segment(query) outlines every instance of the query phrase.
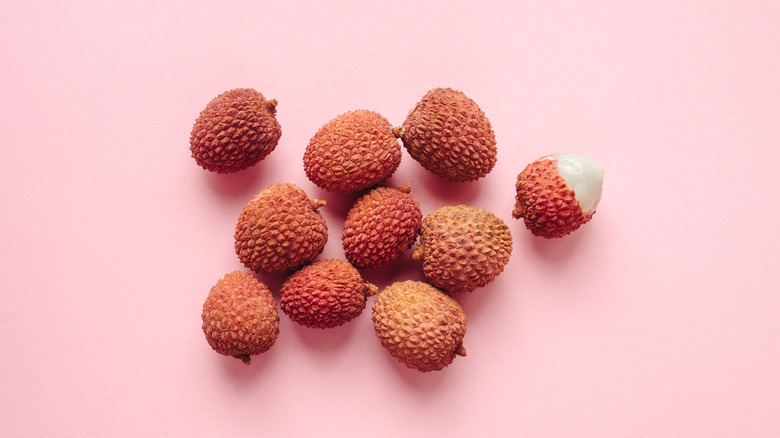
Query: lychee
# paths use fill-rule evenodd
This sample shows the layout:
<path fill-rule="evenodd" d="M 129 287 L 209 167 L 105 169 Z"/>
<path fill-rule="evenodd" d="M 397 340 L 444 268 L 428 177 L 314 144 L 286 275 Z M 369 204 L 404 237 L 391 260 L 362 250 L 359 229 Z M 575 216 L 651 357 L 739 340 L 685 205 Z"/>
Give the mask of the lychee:
<path fill-rule="evenodd" d="M 284 283 L 281 289 L 281 308 L 291 319 L 305 326 L 315 328 L 330 328 L 339 326 L 357 317 L 366 306 L 366 298 L 377 293 L 377 287 L 365 281 L 354 267 L 346 262 L 334 258 L 315 262 L 292 274 Z"/>
<path fill-rule="evenodd" d="M 251 88 L 241 88 L 224 92 L 209 102 L 197 119 L 193 127 L 190 138 L 190 149 L 193 157 L 200 166 L 207 170 L 219 173 L 234 173 L 252 166 L 267 156 L 276 147 L 281 136 L 281 129 L 275 115 L 277 102 L 274 98 L 267 101 L 261 93 Z"/>
<path fill-rule="evenodd" d="M 273 184 L 262 191 L 249 202 L 239 216 L 234 235 L 236 252 L 240 260 L 246 267 L 263 274 L 281 274 L 293 271 L 311 261 L 322 252 L 328 239 L 327 225 L 317 209 L 326 203 L 323 201 L 310 199 L 302 189 L 290 183 Z"/>
<path fill-rule="evenodd" d="M 503 270 L 510 257 L 512 250 L 512 236 L 506 224 L 492 213 L 472 206 L 458 205 L 439 208 L 425 217 L 420 230 L 420 242 L 411 257 L 422 262 L 424 275 L 435 286 L 452 293 L 468 292 L 491 283 Z"/>
<path fill-rule="evenodd" d="M 279 333 L 279 314 L 273 297 L 267 286 L 248 273 L 235 271 L 226 275 L 212 287 L 203 306 L 202 317 L 202 327 L 208 343 L 218 353 L 240 359 L 246 364 L 250 364 L 250 356 L 260 354 L 268 350 L 275 342 Z"/>
<path fill-rule="evenodd" d="M 586 223 L 593 217 L 602 195 L 603 177 L 603 169 L 591 159 L 578 154 L 562 153 L 543 157 L 529 164 L 518 176 L 516 184 L 516 200 L 513 216 L 518 219 L 523 218 L 526 226 L 535 235 L 547 238 L 558 238 L 567 235 Z"/>
<path fill-rule="evenodd" d="M 323 189 L 336 192 L 351 193 L 377 185 L 392 175 L 400 164 L 401 156 L 400 144 L 393 134 L 392 125 L 382 116 L 376 112 L 365 110 L 358 110 L 345 113 L 333 119 L 320 128 L 308 144 L 303 157 L 305 173 L 310 180 Z"/>
<path fill-rule="evenodd" d="M 497 150 L 495 136 L 488 118 L 476 103 L 462 92 L 448 88 L 436 88 L 429 91 L 412 109 L 401 127 L 395 129 L 411 156 L 431 172 L 452 181 L 472 181 L 485 176 L 491 171 L 497 161 Z"/>
<path fill-rule="evenodd" d="M 372 310 L 372 319 L 376 333 L 385 349 L 395 358 L 408 367 L 425 372 L 443 369 L 452 362 L 457 355 L 466 356 L 466 351 L 462 344 L 466 329 L 467 318 L 461 306 L 451 297 L 427 283 L 412 281 L 394 282 L 377 295 Z"/>
<path fill-rule="evenodd" d="M 399 188 L 379 187 L 361 197 L 348 212 L 342 235 L 342 242 L 346 257 L 357 268 L 375 268 L 385 265 L 401 256 L 415 242 L 422 220 L 422 215 L 419 204 L 410 194 L 410 184 Z"/>

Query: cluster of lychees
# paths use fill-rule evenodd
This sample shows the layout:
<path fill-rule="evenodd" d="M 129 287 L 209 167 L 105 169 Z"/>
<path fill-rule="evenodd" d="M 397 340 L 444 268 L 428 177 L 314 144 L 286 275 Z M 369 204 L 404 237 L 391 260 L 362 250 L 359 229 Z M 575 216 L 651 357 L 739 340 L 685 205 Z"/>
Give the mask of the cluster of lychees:
<path fill-rule="evenodd" d="M 239 216 L 234 235 L 236 255 L 245 266 L 258 274 L 289 274 L 281 289 L 281 310 L 294 321 L 309 328 L 333 328 L 352 320 L 365 309 L 367 298 L 377 292 L 377 287 L 365 281 L 357 269 L 372 269 L 392 263 L 420 239 L 411 258 L 420 261 L 427 282 L 405 281 L 393 283 L 378 294 L 371 311 L 376 335 L 391 355 L 409 367 L 423 371 L 439 370 L 451 363 L 456 355 L 465 355 L 463 344 L 467 318 L 452 294 L 472 291 L 491 282 L 502 272 L 512 252 L 512 236 L 506 224 L 492 213 L 476 207 L 463 205 L 441 207 L 424 217 L 407 184 L 401 187 L 379 186 L 395 172 L 402 158 L 399 138 L 411 156 L 428 170 L 451 181 L 474 181 L 488 174 L 496 164 L 496 139 L 489 121 L 477 104 L 459 91 L 439 87 L 428 92 L 412 109 L 401 127 L 393 127 L 381 114 L 366 110 L 349 111 L 324 124 L 312 138 L 303 156 L 304 173 L 320 188 L 339 193 L 367 192 L 355 202 L 345 218 L 342 243 L 347 261 L 333 259 L 314 261 L 328 241 L 328 227 L 318 210 L 326 202 L 310 198 L 301 188 L 289 183 L 272 184 L 251 199 Z M 282 132 L 275 116 L 277 100 L 267 100 L 255 89 L 234 89 L 214 98 L 195 121 L 189 145 L 197 164 L 210 171 L 230 174 L 253 166 L 275 149 Z M 514 218 L 522 218 L 533 234 L 549 238 L 566 236 L 592 217 L 601 195 L 602 169 L 589 159 L 575 154 L 548 155 L 528 165 L 517 177 Z M 202 327 L 209 345 L 218 352 L 250 363 L 250 356 L 262 353 L 273 345 L 279 333 L 279 312 L 269 288 L 249 273 L 237 271 L 227 274 L 211 290 L 203 307 Z"/>

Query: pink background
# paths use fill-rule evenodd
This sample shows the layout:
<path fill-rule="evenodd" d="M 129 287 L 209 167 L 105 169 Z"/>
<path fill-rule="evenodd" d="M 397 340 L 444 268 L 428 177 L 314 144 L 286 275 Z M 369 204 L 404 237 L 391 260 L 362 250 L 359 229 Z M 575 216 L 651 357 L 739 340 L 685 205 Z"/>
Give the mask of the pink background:
<path fill-rule="evenodd" d="M 780 216 L 776 173 L 780 159 L 780 1 L 674 1 L 575 0 L 508 2 L 253 2 L 249 1 L 3 2 L 0 24 L 0 91 L 2 230 L 0 329 L 0 436 L 299 436 L 780 437 Z M 348 109 L 375 109 L 397 126 L 428 88 L 453 86 L 474 99 L 490 118 L 499 144 L 498 165 L 478 183 L 451 184 L 427 173 L 406 153 L 390 184 L 409 183 L 425 214 L 443 205 L 466 203 L 490 210 L 506 221 L 514 235 L 514 251 L 505 272 L 492 285 L 458 298 L 470 318 L 465 343 L 469 354 L 441 372 L 422 374 L 397 363 L 382 348 L 373 332 L 369 311 L 342 328 L 324 331 L 301 328 L 282 315 L 278 343 L 249 367 L 211 351 L 200 328 L 201 307 L 210 287 L 227 272 L 242 268 L 233 251 L 232 234 L 239 211 L 255 193 L 274 182 L 293 182 L 329 204 L 322 210 L 331 230 L 323 257 L 341 257 L 341 222 L 354 197 L 325 193 L 306 180 L 301 161 L 306 143 L 322 124 Z M 571 236 L 553 242 L 534 238 L 512 215 L 515 176 L 535 157 L 568 150 L 590 156 L 605 167 L 604 199 L 593 221 Z M 275 152 L 253 169 L 231 176 L 209 174 L 189 156 L 188 140 L 193 121 L 208 101 L 226 89 L 250 86 L 277 100 L 283 135 Z M 381 288 L 396 280 L 423 278 L 410 253 L 396 265 L 365 274 Z M 276 295 L 284 278 L 264 277 Z"/>

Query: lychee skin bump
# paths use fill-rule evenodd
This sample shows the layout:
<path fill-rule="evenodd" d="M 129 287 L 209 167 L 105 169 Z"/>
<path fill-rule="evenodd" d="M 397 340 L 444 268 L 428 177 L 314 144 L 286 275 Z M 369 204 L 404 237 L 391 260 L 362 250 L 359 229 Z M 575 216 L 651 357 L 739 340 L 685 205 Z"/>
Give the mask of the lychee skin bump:
<path fill-rule="evenodd" d="M 395 282 L 384 289 L 377 295 L 372 308 L 372 316 L 375 332 L 383 347 L 396 359 L 408 367 L 424 372 L 441 370 L 453 362 L 455 356 L 466 356 L 463 340 L 466 330 L 467 318 L 462 308 L 455 299 L 429 284 L 416 281 Z"/>
<path fill-rule="evenodd" d="M 279 333 L 279 316 L 275 301 L 268 287 L 248 273 L 235 271 L 227 274 L 212 287 L 203 306 L 202 315 L 202 328 L 208 343 L 216 352 L 242 360 L 248 366 L 251 361 L 251 356 L 266 352 L 275 342 Z"/>
<path fill-rule="evenodd" d="M 351 193 L 375 186 L 390 177 L 399 166 L 401 158 L 401 147 L 393 132 L 393 128 L 389 121 L 376 112 L 367 110 L 356 110 L 339 115 L 322 126 L 310 140 L 303 157 L 304 170 L 308 178 L 319 187 L 332 192 Z"/>
<path fill-rule="evenodd" d="M 422 263 L 424 276 L 435 286 L 451 293 L 470 292 L 491 283 L 503 270 L 510 258 L 512 250 L 512 237 L 508 226 L 499 218 L 492 213 L 472 206 L 460 205 L 442 207 L 427 215 L 422 223 L 419 243 L 411 257 Z"/>
<path fill-rule="evenodd" d="M 366 298 L 377 293 L 377 287 L 365 281 L 355 267 L 348 263 L 337 259 L 328 259 L 315 262 L 294 273 L 286 280 L 281 289 L 281 307 L 284 313 L 294 321 L 306 327 L 323 329 L 336 327 L 345 324 L 360 315 L 366 306 Z"/>
<path fill-rule="evenodd" d="M 401 127 L 394 129 L 395 135 L 400 137 L 411 156 L 425 168 L 433 173 L 452 181 L 473 181 L 485 176 L 494 168 L 497 158 L 497 149 L 495 136 L 488 118 L 476 103 L 462 92 L 448 88 L 436 88 L 429 91 L 412 109 Z"/>
<path fill-rule="evenodd" d="M 512 214 L 514 218 L 523 219 L 526 226 L 534 235 L 550 239 L 566 236 L 591 220 L 601 199 L 603 180 L 603 169 L 589 158 L 576 154 L 556 154 L 543 157 L 531 163 L 518 175 L 516 185 L 516 203 Z"/>
<path fill-rule="evenodd" d="M 311 261 L 322 252 L 328 239 L 327 226 L 324 219 L 317 210 L 325 201 L 311 200 L 300 187 L 287 183 L 270 185 L 249 201 L 239 216 L 234 235 L 234 247 L 240 261 L 248 268 L 262 274 L 285 274 L 296 270 Z"/>
<path fill-rule="evenodd" d="M 348 212 L 342 235 L 342 244 L 347 258 L 355 267 L 371 269 L 386 265 L 397 259 L 412 246 L 417 237 L 422 219 L 422 215 L 419 204 L 410 194 L 410 184 L 399 188 L 381 187 L 372 190 L 358 200 Z"/>
<path fill-rule="evenodd" d="M 197 164 L 209 171 L 220 173 L 234 173 L 245 169 L 254 165 L 263 159 L 275 149 L 281 136 L 281 128 L 275 116 L 277 101 L 273 99 L 267 101 L 261 93 L 251 88 L 239 88 L 222 93 L 207 104 L 206 108 L 201 112 L 192 129 L 190 140 L 190 151 Z"/>

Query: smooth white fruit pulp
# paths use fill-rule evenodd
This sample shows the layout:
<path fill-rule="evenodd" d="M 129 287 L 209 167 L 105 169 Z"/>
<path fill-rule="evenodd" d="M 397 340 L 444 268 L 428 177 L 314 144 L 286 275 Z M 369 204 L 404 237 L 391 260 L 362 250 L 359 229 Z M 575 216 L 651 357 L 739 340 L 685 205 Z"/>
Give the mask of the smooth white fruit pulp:
<path fill-rule="evenodd" d="M 601 198 L 603 182 L 603 171 L 602 167 L 592 160 L 579 154 L 569 153 L 552 154 L 551 158 L 557 160 L 557 169 L 566 182 L 567 187 L 574 190 L 576 199 L 578 200 L 585 216 L 587 216 L 595 211 Z"/>

